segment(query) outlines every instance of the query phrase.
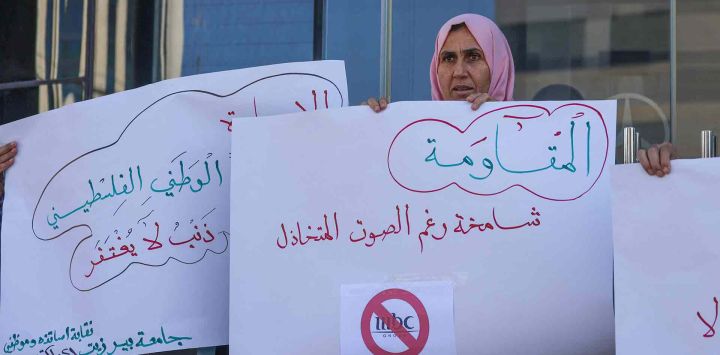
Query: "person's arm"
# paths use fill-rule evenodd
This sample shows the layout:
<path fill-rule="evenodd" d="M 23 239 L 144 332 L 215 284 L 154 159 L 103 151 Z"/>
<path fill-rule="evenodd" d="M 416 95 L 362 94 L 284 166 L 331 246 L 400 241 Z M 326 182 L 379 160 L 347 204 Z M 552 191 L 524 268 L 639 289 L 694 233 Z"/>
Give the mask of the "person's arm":
<path fill-rule="evenodd" d="M 671 159 L 675 158 L 676 150 L 672 143 L 666 142 L 658 145 L 652 145 L 648 150 L 642 149 L 638 150 L 638 159 L 643 169 L 650 175 L 660 177 L 667 175 L 671 172 Z"/>
<path fill-rule="evenodd" d="M 11 142 L 0 147 L 0 174 L 3 174 L 2 178 L 0 180 L 0 198 L 4 195 L 4 172 L 14 163 L 15 157 L 17 153 L 17 145 L 15 142 Z"/>

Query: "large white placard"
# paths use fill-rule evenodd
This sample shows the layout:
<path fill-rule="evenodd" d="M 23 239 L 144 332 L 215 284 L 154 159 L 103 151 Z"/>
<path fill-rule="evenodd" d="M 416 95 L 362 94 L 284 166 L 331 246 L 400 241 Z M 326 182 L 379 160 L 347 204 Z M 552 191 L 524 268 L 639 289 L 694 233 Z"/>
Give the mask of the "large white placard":
<path fill-rule="evenodd" d="M 251 117 L 292 112 L 320 110 L 347 105 L 347 89 L 343 62 L 334 61 L 284 64 L 180 78 L 58 109 L 0 127 L 0 142 L 18 141 L 19 151 L 16 164 L 7 173 L 1 244 L 0 334 L 5 354 L 27 354 L 41 351 L 108 354 L 123 352 L 137 353 L 228 344 L 228 285 L 230 162 L 230 135 L 237 117 Z"/>
<path fill-rule="evenodd" d="M 650 178 L 636 165 L 618 166 L 613 169 L 613 216 L 615 253 L 616 337 L 618 354 L 718 354 L 720 350 L 720 335 L 716 335 L 718 312 L 720 261 L 719 203 L 720 159 L 673 160 L 671 174 L 661 179 Z"/>
<path fill-rule="evenodd" d="M 231 350 L 239 354 L 291 353 L 296 354 L 334 354 L 340 351 L 341 285 L 352 284 L 421 281 L 449 281 L 454 285 L 455 331 L 457 354 L 602 354 L 613 353 L 612 254 L 608 168 L 612 163 L 616 106 L 614 101 L 589 101 L 583 102 L 487 103 L 477 112 L 462 102 L 399 102 L 378 115 L 363 107 L 273 117 L 261 122 L 243 118 L 235 124 L 241 128 L 233 137 L 231 231 L 237 237 L 231 247 Z M 362 334 L 359 322 L 355 331 Z"/>

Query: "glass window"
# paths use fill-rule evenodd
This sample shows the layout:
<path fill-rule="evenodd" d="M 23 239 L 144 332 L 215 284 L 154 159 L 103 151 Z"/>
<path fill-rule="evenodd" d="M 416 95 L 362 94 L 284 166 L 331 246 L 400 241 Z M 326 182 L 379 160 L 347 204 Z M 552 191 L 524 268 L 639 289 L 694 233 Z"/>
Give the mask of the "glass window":
<path fill-rule="evenodd" d="M 677 120 L 675 141 L 681 157 L 700 157 L 700 130 L 713 130 L 715 134 L 720 134 L 720 2 L 715 0 L 683 0 L 677 2 L 677 101 Z"/>
<path fill-rule="evenodd" d="M 297 61 L 313 60 L 313 26 L 314 4 L 313 0 L 236 0 L 232 1 L 212 0 L 184 0 L 184 39 L 182 43 L 182 76 L 186 75 Z"/>
<path fill-rule="evenodd" d="M 379 79 L 380 61 L 380 1 L 334 0 L 326 1 L 325 20 L 325 58 L 332 59 L 344 60 L 345 64 L 351 105 L 356 105 L 370 97 L 378 97 L 380 85 Z"/>
<path fill-rule="evenodd" d="M 507 8 L 498 11 L 501 25 L 513 27 L 512 46 L 518 53 L 516 63 L 518 71 L 516 87 L 516 98 L 532 99 L 550 85 L 561 84 L 574 88 L 584 99 L 618 99 L 619 106 L 617 132 L 619 138 L 623 126 L 635 126 L 641 134 L 641 146 L 670 140 L 669 8 L 667 1 L 615 1 L 611 3 L 601 3 L 586 0 L 561 2 L 545 1 L 518 1 L 514 10 Z M 621 161 L 622 139 L 618 139 L 617 162 Z M 559 96 L 547 98 L 563 98 L 562 92 Z"/>

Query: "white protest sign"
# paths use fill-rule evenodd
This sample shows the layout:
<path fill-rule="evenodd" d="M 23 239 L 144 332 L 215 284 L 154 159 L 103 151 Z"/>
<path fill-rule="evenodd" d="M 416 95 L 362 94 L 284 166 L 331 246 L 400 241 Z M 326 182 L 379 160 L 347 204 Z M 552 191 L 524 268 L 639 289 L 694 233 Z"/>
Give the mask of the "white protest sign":
<path fill-rule="evenodd" d="M 229 202 L 230 188 L 230 133 L 237 118 L 340 107 L 347 104 L 347 89 L 343 62 L 334 61 L 285 64 L 179 78 L 61 108 L 1 127 L 0 141 L 17 140 L 19 149 L 15 165 L 8 171 L 3 215 L 0 278 L 0 333 L 5 354 L 36 353 L 49 348 L 84 354 L 154 352 L 181 348 L 219 345 L 228 343 Z"/>
<path fill-rule="evenodd" d="M 424 282 L 381 284 L 343 285 L 341 289 L 341 354 L 347 355 L 351 354 L 414 353 L 451 355 L 456 353 L 454 332 L 453 286 L 451 282 Z"/>
<path fill-rule="evenodd" d="M 720 287 L 720 231 L 718 224 L 720 214 L 718 182 L 720 178 L 720 159 L 678 160 L 672 162 L 672 172 L 661 179 L 650 177 L 636 165 L 616 166 L 613 170 L 613 215 L 615 258 L 615 284 L 616 340 L 618 354 L 717 354 L 720 350 L 720 335 L 716 336 Z"/>
<path fill-rule="evenodd" d="M 456 353 L 549 354 L 571 353 L 598 354 L 613 352 L 612 254 L 608 168 L 612 160 L 616 108 L 614 101 L 589 101 L 583 102 L 487 103 L 477 112 L 462 102 L 399 102 L 378 115 L 365 107 L 278 116 L 259 122 L 249 119 L 237 120 L 238 133 L 233 135 L 233 161 L 231 211 L 231 232 L 237 237 L 231 247 L 231 348 L 238 353 L 336 354 L 341 350 L 341 285 L 411 281 L 451 281 L 454 287 Z"/>

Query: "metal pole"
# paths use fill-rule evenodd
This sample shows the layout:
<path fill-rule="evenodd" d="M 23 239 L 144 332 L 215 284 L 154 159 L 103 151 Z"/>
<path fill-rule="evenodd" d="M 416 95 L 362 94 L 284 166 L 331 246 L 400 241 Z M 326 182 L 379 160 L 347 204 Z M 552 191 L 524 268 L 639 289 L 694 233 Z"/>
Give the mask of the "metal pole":
<path fill-rule="evenodd" d="M 624 155 L 623 164 L 637 163 L 637 154 L 639 138 L 639 134 L 634 127 L 625 127 L 623 131 L 624 141 Z"/>
<path fill-rule="evenodd" d="M 160 67 L 161 57 L 160 53 L 161 51 L 161 29 L 162 13 L 161 15 L 162 8 L 161 4 L 162 0 L 154 0 L 153 23 L 153 31 L 152 68 L 152 77 L 151 82 L 155 82 L 160 80 L 162 75 L 161 72 L 161 65 Z"/>
<path fill-rule="evenodd" d="M 85 77 L 74 77 L 72 78 L 64 78 L 44 80 L 36 80 L 20 81 L 4 83 L 0 83 L 0 91 L 27 88 L 37 87 L 43 85 L 48 85 L 62 83 L 79 83 L 82 85 L 85 81 Z"/>
<path fill-rule="evenodd" d="M 85 58 L 84 89 L 84 100 L 92 99 L 94 91 L 94 65 L 95 23 L 95 10 L 96 0 L 88 0 L 88 5 L 87 38 Z"/>
<path fill-rule="evenodd" d="M 392 48 L 392 0 L 381 0 L 381 25 L 380 29 L 381 33 L 380 62 L 380 96 L 385 97 L 390 101 L 391 91 L 391 68 L 392 60 L 391 56 Z"/>
<path fill-rule="evenodd" d="M 313 60 L 320 60 L 324 59 L 325 49 L 324 51 L 325 43 L 324 45 L 325 35 L 324 36 L 325 28 L 325 5 L 326 0 L 314 0 L 313 34 Z"/>
<path fill-rule="evenodd" d="M 701 158 L 712 158 L 716 156 L 716 137 L 711 130 L 701 130 Z"/>
<path fill-rule="evenodd" d="M 677 70 L 678 66 L 677 55 L 677 0 L 670 0 L 670 82 L 670 131 L 671 129 L 670 141 L 674 142 L 677 137 Z"/>

